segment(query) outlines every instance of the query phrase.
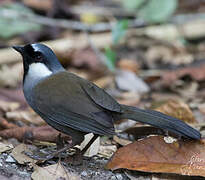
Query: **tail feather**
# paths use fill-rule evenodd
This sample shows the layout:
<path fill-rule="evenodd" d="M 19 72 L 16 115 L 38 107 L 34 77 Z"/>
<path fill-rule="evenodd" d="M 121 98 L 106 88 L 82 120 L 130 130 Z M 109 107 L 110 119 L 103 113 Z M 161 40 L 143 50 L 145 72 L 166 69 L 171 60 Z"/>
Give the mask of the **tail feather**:
<path fill-rule="evenodd" d="M 123 113 L 117 117 L 117 119 L 121 119 L 125 118 L 130 119 L 147 124 L 160 128 L 164 130 L 167 130 L 181 136 L 187 137 L 193 139 L 199 139 L 201 138 L 201 134 L 196 130 L 182 121 L 173 117 L 169 116 L 157 111 L 149 110 L 145 110 L 130 106 L 122 105 L 121 106 L 123 110 Z"/>

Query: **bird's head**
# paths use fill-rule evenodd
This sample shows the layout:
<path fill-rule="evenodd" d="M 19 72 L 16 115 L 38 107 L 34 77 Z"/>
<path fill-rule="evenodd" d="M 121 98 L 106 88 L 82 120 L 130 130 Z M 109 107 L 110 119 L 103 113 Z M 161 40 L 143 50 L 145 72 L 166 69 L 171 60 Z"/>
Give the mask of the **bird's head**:
<path fill-rule="evenodd" d="M 13 46 L 13 48 L 21 54 L 23 58 L 24 72 L 24 76 L 30 71 L 38 73 L 40 75 L 39 73 L 48 73 L 50 70 L 50 73 L 54 73 L 63 70 L 63 68 L 59 61 L 58 60 L 55 54 L 50 48 L 43 44 L 35 43 L 37 44 L 28 44 L 24 46 Z"/>

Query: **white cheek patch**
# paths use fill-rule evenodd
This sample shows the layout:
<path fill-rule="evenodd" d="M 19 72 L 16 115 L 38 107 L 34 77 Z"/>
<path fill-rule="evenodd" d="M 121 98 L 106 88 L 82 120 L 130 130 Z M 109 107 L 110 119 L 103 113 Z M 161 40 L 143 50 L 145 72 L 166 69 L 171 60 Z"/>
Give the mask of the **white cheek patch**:
<path fill-rule="evenodd" d="M 29 99 L 31 94 L 32 88 L 41 80 L 48 77 L 48 76 L 52 75 L 52 72 L 42 63 L 33 63 L 29 65 L 29 68 L 24 80 L 24 83 L 23 87 L 24 91 L 24 95 L 25 95 L 27 99 Z"/>
<path fill-rule="evenodd" d="M 42 78 L 50 75 L 53 73 L 42 63 L 33 63 L 29 65 L 29 68 L 27 76 L 31 77 L 31 79 Z"/>

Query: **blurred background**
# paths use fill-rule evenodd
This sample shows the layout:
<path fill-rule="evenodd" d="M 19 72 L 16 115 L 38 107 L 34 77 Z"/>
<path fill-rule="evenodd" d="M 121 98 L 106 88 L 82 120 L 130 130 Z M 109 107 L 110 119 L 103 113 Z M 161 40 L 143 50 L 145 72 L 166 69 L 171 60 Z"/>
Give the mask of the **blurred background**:
<path fill-rule="evenodd" d="M 23 142 L 25 135 L 21 129 L 12 134 L 11 128 L 32 127 L 38 128 L 45 124 L 28 106 L 23 98 L 22 87 L 23 69 L 21 56 L 11 48 L 11 46 L 39 42 L 46 44 L 53 49 L 60 61 L 67 70 L 93 82 L 104 89 L 121 103 L 142 108 L 154 109 L 178 118 L 190 124 L 205 134 L 205 9 L 205 0 L 98 0 L 0 0 L 0 136 L 4 139 L 13 138 Z M 143 126 L 131 121 L 124 120 L 116 124 L 117 131 L 132 135 L 136 139 L 143 134 L 156 133 L 155 129 L 144 129 L 136 134 L 136 128 Z M 116 138 L 108 142 L 115 147 L 111 154 L 115 151 L 116 147 L 126 145 L 120 140 Z M 41 137 L 31 137 L 36 140 L 55 141 L 48 139 L 50 133 Z M 16 132 L 22 132 L 21 136 Z M 105 144 L 107 139 L 103 139 Z"/>
<path fill-rule="evenodd" d="M 27 107 L 21 91 L 23 69 L 20 55 L 10 48 L 12 45 L 22 45 L 30 43 L 39 42 L 45 43 L 54 50 L 64 67 L 70 71 L 94 82 L 101 87 L 104 88 L 121 103 L 132 105 L 137 105 L 144 108 L 152 106 L 150 104 L 156 101 L 163 101 L 171 98 L 176 101 L 181 100 L 199 113 L 204 113 L 204 94 L 205 66 L 204 62 L 205 52 L 205 43 L 204 39 L 205 35 L 205 0 L 172 0 L 168 1 L 160 0 L 129 0 L 125 1 L 121 0 L 77 0 L 79 1 L 65 0 L 58 1 L 56 0 L 21 0 L 23 1 L 2 0 L 0 3 L 0 99 L 7 101 L 18 101 L 23 108 Z M 203 116 L 200 116 L 199 121 L 202 121 Z"/>

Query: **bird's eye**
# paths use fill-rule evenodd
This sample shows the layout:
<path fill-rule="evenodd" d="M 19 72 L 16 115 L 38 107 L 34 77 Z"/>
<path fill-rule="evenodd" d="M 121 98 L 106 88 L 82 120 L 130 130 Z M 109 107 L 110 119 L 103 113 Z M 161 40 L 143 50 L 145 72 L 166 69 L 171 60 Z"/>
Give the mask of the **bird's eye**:
<path fill-rule="evenodd" d="M 35 58 L 38 60 L 42 59 L 41 58 L 41 56 L 39 55 Z"/>
<path fill-rule="evenodd" d="M 39 62 L 43 61 L 43 57 L 40 53 L 36 53 L 35 60 Z"/>

